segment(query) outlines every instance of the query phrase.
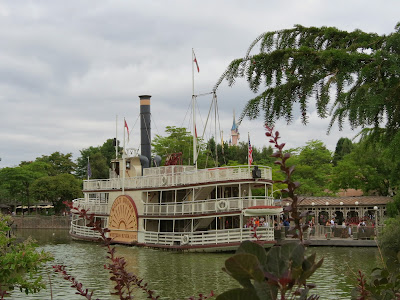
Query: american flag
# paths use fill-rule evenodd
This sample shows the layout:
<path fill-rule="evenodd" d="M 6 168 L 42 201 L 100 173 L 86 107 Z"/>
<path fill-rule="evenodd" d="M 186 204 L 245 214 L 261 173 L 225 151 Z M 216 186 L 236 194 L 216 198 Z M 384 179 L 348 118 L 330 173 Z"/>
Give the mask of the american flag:
<path fill-rule="evenodd" d="M 248 139 L 248 164 L 251 165 L 253 161 L 252 153 L 253 151 L 250 141 L 250 136 Z"/>

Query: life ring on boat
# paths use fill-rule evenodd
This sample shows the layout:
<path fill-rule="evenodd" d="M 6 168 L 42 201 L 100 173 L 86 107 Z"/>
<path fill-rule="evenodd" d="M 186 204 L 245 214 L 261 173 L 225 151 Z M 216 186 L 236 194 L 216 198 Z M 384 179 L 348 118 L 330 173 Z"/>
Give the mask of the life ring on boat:
<path fill-rule="evenodd" d="M 181 245 L 185 245 L 188 244 L 190 239 L 188 235 L 183 235 L 181 238 Z"/>
<path fill-rule="evenodd" d="M 217 209 L 220 210 L 227 210 L 229 208 L 229 204 L 228 201 L 224 200 L 221 200 L 217 202 L 216 205 Z"/>
<path fill-rule="evenodd" d="M 165 176 L 163 176 L 161 180 L 162 181 L 162 185 L 164 185 L 164 187 L 167 183 L 167 177 Z"/>

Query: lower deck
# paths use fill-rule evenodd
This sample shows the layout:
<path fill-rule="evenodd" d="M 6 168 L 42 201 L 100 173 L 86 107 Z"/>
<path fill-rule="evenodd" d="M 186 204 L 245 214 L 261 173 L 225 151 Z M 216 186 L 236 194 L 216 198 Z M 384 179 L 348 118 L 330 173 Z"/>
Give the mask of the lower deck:
<path fill-rule="evenodd" d="M 271 247 L 276 243 L 274 239 L 274 228 L 260 227 L 256 231 L 256 237 L 252 228 L 241 228 L 217 230 L 212 230 L 180 233 L 168 232 L 161 232 L 141 231 L 137 232 L 138 236 L 137 242 L 129 243 L 128 244 L 147 247 L 189 251 L 196 252 L 207 252 L 230 251 L 237 249 L 242 242 L 248 240 L 257 241 L 265 247 Z M 76 225 L 72 225 L 70 231 L 71 236 L 76 239 L 87 240 L 98 240 L 99 234 L 91 230 L 89 227 Z M 128 231 L 120 230 L 121 234 Z"/>

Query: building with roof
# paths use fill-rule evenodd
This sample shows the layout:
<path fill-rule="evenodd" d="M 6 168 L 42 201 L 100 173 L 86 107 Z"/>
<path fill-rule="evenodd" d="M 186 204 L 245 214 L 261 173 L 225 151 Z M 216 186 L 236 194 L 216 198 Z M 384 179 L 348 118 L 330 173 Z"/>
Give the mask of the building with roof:
<path fill-rule="evenodd" d="M 330 197 L 303 197 L 299 196 L 299 203 L 298 207 L 300 211 L 309 211 L 314 213 L 315 223 L 321 225 L 325 225 L 332 217 L 339 226 L 344 222 L 350 224 L 357 224 L 362 221 L 366 222 L 370 225 L 383 225 L 383 222 L 386 217 L 386 204 L 392 201 L 392 197 L 380 196 Z M 290 204 L 290 200 L 282 200 L 282 205 L 285 206 Z"/>

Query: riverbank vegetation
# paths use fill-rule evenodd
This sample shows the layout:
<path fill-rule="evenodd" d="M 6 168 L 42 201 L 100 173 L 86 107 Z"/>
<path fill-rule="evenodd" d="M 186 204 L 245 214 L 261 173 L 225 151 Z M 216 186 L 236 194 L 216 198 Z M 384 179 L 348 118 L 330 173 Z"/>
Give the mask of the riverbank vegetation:
<path fill-rule="evenodd" d="M 35 293 L 46 286 L 45 281 L 38 274 L 39 269 L 44 263 L 53 260 L 50 254 L 43 251 L 37 251 L 36 246 L 33 240 L 29 239 L 22 242 L 18 242 L 11 236 L 10 227 L 12 223 L 11 217 L 0 213 L 0 299 L 3 299 L 8 296 L 10 292 L 16 289 L 27 294 L 30 293 Z"/>

